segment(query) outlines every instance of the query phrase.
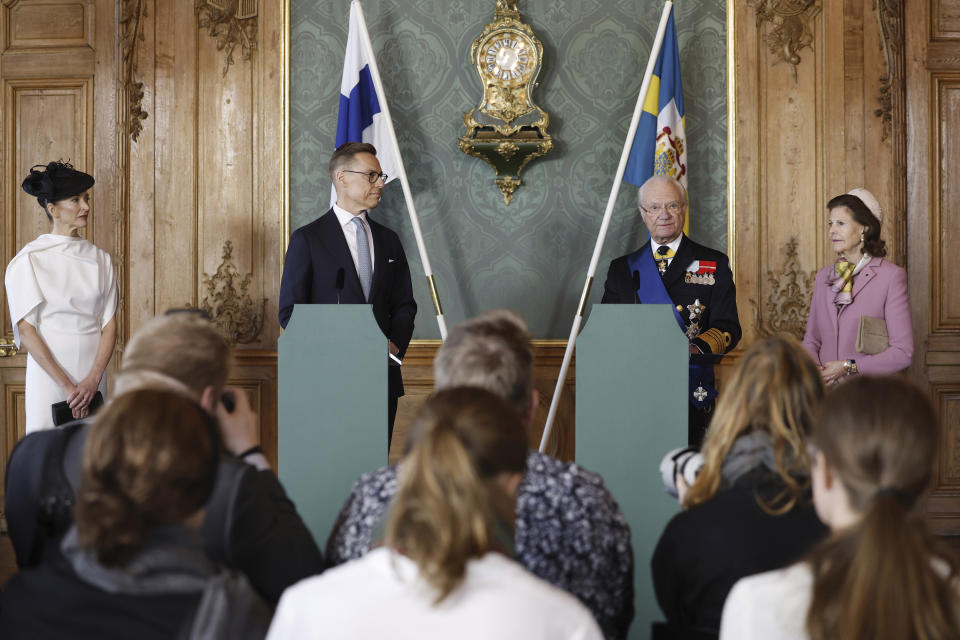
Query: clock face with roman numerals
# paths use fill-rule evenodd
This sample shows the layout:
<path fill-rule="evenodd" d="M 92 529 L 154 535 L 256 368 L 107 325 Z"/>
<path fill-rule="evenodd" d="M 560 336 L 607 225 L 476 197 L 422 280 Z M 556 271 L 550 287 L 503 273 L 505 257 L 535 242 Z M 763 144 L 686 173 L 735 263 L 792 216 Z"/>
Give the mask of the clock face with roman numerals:
<path fill-rule="evenodd" d="M 538 52 L 533 42 L 527 37 L 517 32 L 508 31 L 494 33 L 483 42 L 479 48 L 479 67 L 488 81 L 502 86 L 519 86 L 528 81 L 537 65 Z"/>

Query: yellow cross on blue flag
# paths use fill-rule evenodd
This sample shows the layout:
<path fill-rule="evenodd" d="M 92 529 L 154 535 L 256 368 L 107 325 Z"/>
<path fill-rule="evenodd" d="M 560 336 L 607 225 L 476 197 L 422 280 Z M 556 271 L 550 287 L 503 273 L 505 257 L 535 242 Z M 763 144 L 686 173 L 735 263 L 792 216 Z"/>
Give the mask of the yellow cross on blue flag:
<path fill-rule="evenodd" d="M 687 149 L 684 122 L 685 116 L 681 78 L 678 39 L 672 7 L 655 65 L 623 178 L 628 183 L 639 186 L 653 175 L 668 175 L 675 178 L 687 189 Z"/>

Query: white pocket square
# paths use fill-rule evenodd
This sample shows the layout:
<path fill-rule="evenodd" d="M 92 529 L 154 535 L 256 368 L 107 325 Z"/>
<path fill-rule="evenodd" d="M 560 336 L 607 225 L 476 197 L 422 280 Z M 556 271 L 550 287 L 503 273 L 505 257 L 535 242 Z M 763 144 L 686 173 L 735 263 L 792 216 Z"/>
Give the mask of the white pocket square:
<path fill-rule="evenodd" d="M 388 258 L 387 262 L 389 263 L 387 264 L 395 262 L 396 259 L 392 258 Z"/>

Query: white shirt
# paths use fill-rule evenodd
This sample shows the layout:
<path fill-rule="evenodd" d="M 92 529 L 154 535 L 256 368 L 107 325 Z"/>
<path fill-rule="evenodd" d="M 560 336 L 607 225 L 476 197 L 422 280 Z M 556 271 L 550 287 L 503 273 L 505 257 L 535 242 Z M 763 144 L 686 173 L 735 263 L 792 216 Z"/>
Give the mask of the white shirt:
<path fill-rule="evenodd" d="M 650 242 L 652 251 L 655 259 L 658 258 L 657 249 L 661 246 L 667 246 L 675 255 L 677 251 L 683 235 L 681 232 L 672 242 L 665 245 L 661 245 L 651 238 Z M 672 261 L 673 257 L 667 259 L 668 268 Z"/>
<path fill-rule="evenodd" d="M 468 563 L 463 583 L 438 605 L 434 605 L 435 593 L 420 579 L 416 565 L 411 560 L 385 548 L 377 548 L 360 558 L 300 582 L 283 593 L 266 640 L 325 638 L 379 639 L 383 638 L 463 640 L 602 640 L 602 633 L 588 610 L 573 596 L 534 576 L 518 564 L 498 553 L 491 552 Z"/>
<path fill-rule="evenodd" d="M 349 212 L 334 204 L 332 208 L 341 226 L 346 242 L 351 254 L 355 268 L 359 274 L 358 257 L 358 248 L 356 236 L 356 226 L 352 221 L 354 217 L 359 217 L 361 221 L 367 236 L 371 263 L 370 267 L 372 276 L 374 270 L 373 268 L 375 263 L 374 246 L 371 229 L 367 217 L 366 211 L 362 212 L 356 216 Z"/>
<path fill-rule="evenodd" d="M 736 583 L 726 599 L 721 620 L 720 640 L 807 640 L 806 617 L 809 608 L 812 590 L 812 573 L 808 563 L 798 563 L 783 569 L 759 574 L 741 579 Z"/>

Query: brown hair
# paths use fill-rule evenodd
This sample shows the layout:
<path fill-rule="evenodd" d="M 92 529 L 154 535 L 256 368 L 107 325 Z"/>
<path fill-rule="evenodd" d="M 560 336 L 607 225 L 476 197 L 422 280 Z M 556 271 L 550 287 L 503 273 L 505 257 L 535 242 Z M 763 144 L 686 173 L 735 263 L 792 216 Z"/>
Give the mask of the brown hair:
<path fill-rule="evenodd" d="M 874 257 L 882 257 L 886 256 L 885 242 L 880 238 L 881 223 L 860 198 L 850 194 L 842 194 L 831 199 L 827 204 L 828 211 L 840 207 L 847 207 L 856 223 L 867 227 L 863 234 L 863 251 Z"/>
<path fill-rule="evenodd" d="M 376 156 L 377 151 L 373 144 L 358 142 L 347 142 L 336 149 L 332 155 L 328 165 L 328 169 L 331 180 L 335 180 L 336 172 L 342 169 L 351 160 L 358 154 L 363 153 L 367 153 Z"/>
<path fill-rule="evenodd" d="M 456 388 L 438 392 L 427 401 L 412 425 L 413 444 L 400 468 L 397 494 L 387 523 L 385 542 L 388 547 L 399 550 L 416 563 L 427 582 L 437 590 L 437 604 L 456 589 L 463 579 L 468 561 L 494 548 L 492 533 L 499 523 L 512 525 L 515 502 L 502 487 L 497 478 L 504 473 L 522 473 L 525 469 L 527 446 L 519 414 L 501 398 L 485 390 L 472 388 Z"/>
<path fill-rule="evenodd" d="M 439 349 L 434 360 L 435 389 L 440 390 L 453 387 L 468 386 L 486 389 L 509 401 L 524 416 L 529 409 L 533 386 L 533 356 L 529 333 L 523 320 L 514 313 L 504 310 L 489 311 L 457 325 Z"/>
<path fill-rule="evenodd" d="M 927 530 L 919 513 L 912 509 L 931 484 L 941 430 L 928 398 L 919 388 L 903 379 L 891 377 L 875 378 L 858 376 L 832 390 L 825 399 L 811 439 L 846 490 L 852 508 L 863 516 L 856 524 L 835 532 L 808 557 L 814 577 L 812 598 L 806 624 L 812 640 L 832 638 L 870 638 L 876 640 L 943 640 L 956 638 L 960 624 L 960 597 L 957 592 L 958 562 Z"/>
<path fill-rule="evenodd" d="M 155 390 L 139 390 L 122 395 L 107 405 L 94 423 L 84 448 L 83 472 L 75 504 L 75 521 L 80 544 L 94 551 L 99 561 L 106 565 L 124 565 L 144 541 L 150 526 L 180 523 L 201 508 L 212 491 L 219 453 L 219 439 L 213 419 L 195 402 L 179 394 Z"/>
<path fill-rule="evenodd" d="M 145 371 L 159 373 L 168 376 L 185 385 L 198 397 L 207 386 L 213 386 L 217 398 L 225 385 L 230 366 L 231 346 L 209 320 L 199 313 L 179 312 L 155 317 L 142 325 L 134 334 L 124 351 L 120 376 Z"/>
<path fill-rule="evenodd" d="M 706 435 L 702 451 L 706 463 L 687 494 L 683 505 L 688 508 L 710 500 L 721 487 L 723 463 L 737 438 L 750 432 L 763 431 L 769 435 L 773 447 L 777 473 L 785 485 L 785 489 L 768 504 L 760 503 L 769 513 L 781 514 L 788 512 L 809 488 L 808 467 L 805 438 L 810 429 L 816 408 L 824 393 L 824 386 L 820 372 L 800 343 L 792 336 L 777 334 L 753 344 L 739 362 L 718 401 L 713 419 Z"/>

